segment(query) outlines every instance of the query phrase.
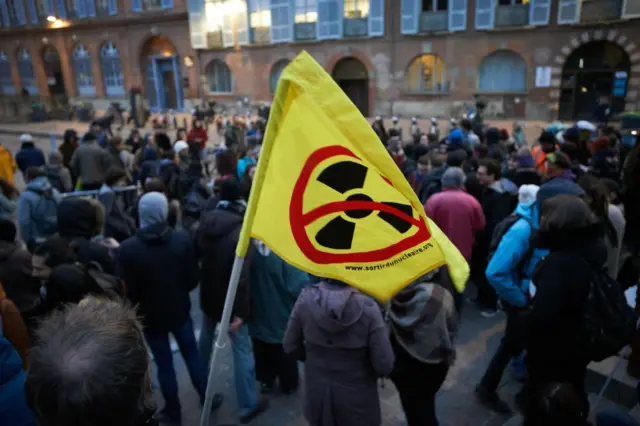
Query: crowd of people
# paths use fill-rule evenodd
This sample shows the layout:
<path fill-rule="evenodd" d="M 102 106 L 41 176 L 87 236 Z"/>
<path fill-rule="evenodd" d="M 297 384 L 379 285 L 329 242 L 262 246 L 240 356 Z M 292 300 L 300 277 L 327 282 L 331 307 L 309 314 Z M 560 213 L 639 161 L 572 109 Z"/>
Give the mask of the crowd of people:
<path fill-rule="evenodd" d="M 126 140 L 95 124 L 81 139 L 70 129 L 58 150 L 46 157 L 28 134 L 21 136 L 22 149 L 15 156 L 0 146 L 0 418 L 15 426 L 180 424 L 183 416 L 169 336 L 174 336 L 193 385 L 203 404 L 216 329 L 221 318 L 266 120 L 216 119 L 217 133 L 223 142 L 215 152 L 214 168 L 208 168 L 206 124 L 196 115 L 191 130 L 179 129 L 174 141 L 163 131 L 143 136 L 135 129 Z M 553 124 L 529 145 L 517 123 L 512 132 L 485 126 L 480 115 L 453 123 L 443 136 L 435 119 L 427 132 L 421 132 L 415 119 L 405 140 L 396 119 L 388 131 L 380 118 L 372 125 L 381 142 L 414 189 L 426 212 L 468 261 L 477 295 L 473 300 L 486 318 L 506 312 L 505 334 L 475 392 L 479 401 L 498 413 L 511 412 L 511 406 L 500 398 L 497 387 L 509 365 L 525 383 L 515 402 L 527 426 L 586 426 L 589 407 L 583 382 L 594 345 L 584 319 L 595 283 L 637 285 L 636 266 L 640 197 L 631 183 L 640 172 L 640 147 L 624 153 L 616 130 L 580 123 L 562 130 Z M 295 394 L 300 386 L 298 362 L 304 362 L 304 414 L 310 426 L 381 425 L 378 379 L 389 377 L 396 387 L 409 426 L 437 426 L 436 396 L 456 358 L 455 340 L 465 299 L 455 290 L 446 265 L 429 272 L 402 290 L 385 306 L 339 280 L 312 276 L 288 264 L 260 241 L 253 240 L 242 271 L 229 329 L 238 420 L 246 424 L 267 411 L 270 393 Z M 152 353 L 165 406 L 158 411 L 153 403 L 149 348 Z M 199 288 L 202 330 L 197 340 L 189 294 Z M 612 426 L 623 414 L 609 411 L 598 414 L 598 426 Z M 19 169 L 28 185 L 22 193 L 16 190 L 12 176 Z M 222 406 L 225 395 L 215 394 L 212 409 Z"/>

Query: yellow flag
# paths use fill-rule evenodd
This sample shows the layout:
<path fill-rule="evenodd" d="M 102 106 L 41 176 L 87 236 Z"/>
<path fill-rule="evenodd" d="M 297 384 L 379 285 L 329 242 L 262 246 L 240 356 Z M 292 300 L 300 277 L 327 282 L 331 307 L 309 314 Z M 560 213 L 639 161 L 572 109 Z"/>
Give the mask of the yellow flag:
<path fill-rule="evenodd" d="M 250 199 L 237 251 L 238 257 L 246 254 L 250 236 L 259 239 L 290 264 L 317 276 L 341 280 L 384 302 L 405 286 L 436 267 L 446 264 L 458 291 L 464 290 L 469 271 L 464 258 L 432 221 L 428 219 L 416 195 L 366 120 L 323 68 L 307 52 L 302 52 L 281 74 L 272 108 Z"/>

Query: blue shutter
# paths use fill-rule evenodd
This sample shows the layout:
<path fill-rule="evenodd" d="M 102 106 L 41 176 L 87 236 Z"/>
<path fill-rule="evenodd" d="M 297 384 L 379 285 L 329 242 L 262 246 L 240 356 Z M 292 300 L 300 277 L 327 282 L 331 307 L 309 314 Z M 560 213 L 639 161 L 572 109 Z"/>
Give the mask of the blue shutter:
<path fill-rule="evenodd" d="M 462 31 L 466 30 L 467 20 L 467 0 L 450 0 L 449 21 L 449 31 Z"/>
<path fill-rule="evenodd" d="M 162 8 L 166 9 L 170 9 L 173 8 L 173 0 L 161 0 L 161 4 Z"/>
<path fill-rule="evenodd" d="M 0 21 L 2 22 L 3 26 L 7 27 L 11 26 L 8 10 L 7 0 L 0 0 Z"/>
<path fill-rule="evenodd" d="M 317 0 L 318 14 L 317 29 L 318 39 L 337 39 L 342 37 L 343 17 L 343 7 L 342 0 Z"/>
<path fill-rule="evenodd" d="M 94 17 L 96 16 L 96 12 L 95 1 L 93 0 L 85 0 L 86 2 L 86 12 L 89 17 Z"/>
<path fill-rule="evenodd" d="M 108 5 L 109 9 L 108 11 L 109 15 L 115 15 L 118 13 L 117 8 L 117 0 L 109 0 L 109 1 Z"/>
<path fill-rule="evenodd" d="M 142 0 L 132 0 L 131 3 L 131 7 L 133 12 L 141 12 L 142 10 Z"/>
<path fill-rule="evenodd" d="M 418 14 L 421 4 L 421 2 L 417 0 L 401 0 L 401 34 L 415 34 L 418 32 L 419 12 Z"/>
<path fill-rule="evenodd" d="M 578 0 L 559 0 L 558 7 L 558 24 L 572 24 L 578 22 L 579 18 L 579 4 Z"/>
<path fill-rule="evenodd" d="M 46 0 L 45 3 L 45 11 L 44 11 L 47 16 L 55 15 L 53 0 Z"/>
<path fill-rule="evenodd" d="M 272 43 L 289 42 L 293 40 L 293 14 L 291 0 L 270 0 L 271 26 L 271 39 Z"/>
<path fill-rule="evenodd" d="M 86 18 L 88 13 L 86 4 L 86 0 L 77 0 L 75 1 L 76 11 L 76 15 L 77 13 L 78 18 Z"/>
<path fill-rule="evenodd" d="M 25 13 L 24 4 L 22 0 L 15 0 L 14 5 L 17 17 L 18 23 L 20 25 L 25 25 L 26 23 L 26 18 Z"/>
<path fill-rule="evenodd" d="M 545 25 L 549 24 L 550 10 L 550 0 L 533 0 L 530 4 L 530 25 Z"/>
<path fill-rule="evenodd" d="M 67 14 L 66 9 L 65 0 L 56 0 L 57 15 L 55 15 L 61 19 L 65 19 L 67 18 Z"/>
<path fill-rule="evenodd" d="M 495 9 L 493 0 L 476 0 L 476 12 L 475 16 L 476 20 L 475 25 L 476 29 L 491 29 L 494 25 Z"/>
<path fill-rule="evenodd" d="M 35 0 L 29 0 L 28 6 L 29 8 L 29 13 L 30 19 L 32 24 L 37 24 L 38 22 L 38 16 L 36 7 L 35 2 Z"/>
<path fill-rule="evenodd" d="M 176 90 L 177 106 L 178 111 L 182 111 L 184 107 L 183 104 L 183 95 L 182 82 L 180 70 L 180 64 L 177 56 L 173 56 L 172 60 L 174 75 L 174 82 Z"/>
<path fill-rule="evenodd" d="M 383 36 L 385 28 L 385 0 L 370 0 L 370 4 L 368 21 L 369 33 L 370 36 Z"/>
<path fill-rule="evenodd" d="M 189 0 L 188 5 L 189 23 L 191 44 L 194 49 L 203 49 L 207 48 L 206 17 L 204 0 Z"/>

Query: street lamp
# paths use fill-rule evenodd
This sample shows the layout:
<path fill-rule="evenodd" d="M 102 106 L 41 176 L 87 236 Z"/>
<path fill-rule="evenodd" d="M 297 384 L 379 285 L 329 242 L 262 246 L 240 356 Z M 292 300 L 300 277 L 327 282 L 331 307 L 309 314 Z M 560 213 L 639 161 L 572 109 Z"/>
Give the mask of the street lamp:
<path fill-rule="evenodd" d="M 48 22 L 53 23 L 57 21 L 57 18 L 54 16 L 51 15 L 46 18 Z"/>

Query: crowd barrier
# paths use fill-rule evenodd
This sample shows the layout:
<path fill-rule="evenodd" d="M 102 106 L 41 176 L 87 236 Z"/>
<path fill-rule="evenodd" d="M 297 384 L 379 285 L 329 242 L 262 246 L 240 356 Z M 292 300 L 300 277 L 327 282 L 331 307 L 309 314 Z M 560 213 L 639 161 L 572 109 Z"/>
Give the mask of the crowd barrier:
<path fill-rule="evenodd" d="M 113 190 L 117 195 L 117 196 L 123 200 L 125 210 L 127 210 L 134 205 L 137 199 L 139 192 L 138 186 L 132 185 L 130 186 L 113 188 Z M 67 193 L 63 193 L 60 195 L 64 198 L 81 197 L 86 197 L 90 198 L 97 199 L 100 193 L 100 190 L 90 190 L 86 191 L 76 191 Z"/>

